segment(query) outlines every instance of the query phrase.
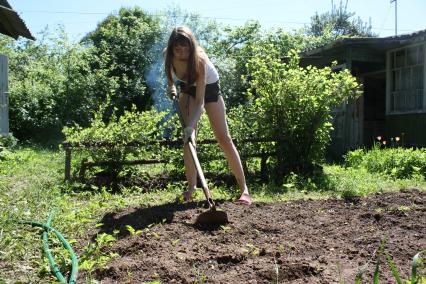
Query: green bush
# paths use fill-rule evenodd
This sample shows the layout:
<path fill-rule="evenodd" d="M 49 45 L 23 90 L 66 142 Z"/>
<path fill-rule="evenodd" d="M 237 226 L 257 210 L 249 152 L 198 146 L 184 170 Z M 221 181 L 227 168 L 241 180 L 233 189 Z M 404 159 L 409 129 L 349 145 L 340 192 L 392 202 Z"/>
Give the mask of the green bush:
<path fill-rule="evenodd" d="M 102 99 L 110 90 L 114 91 L 115 96 L 111 97 L 113 104 L 117 109 L 117 114 L 121 115 L 125 110 L 129 110 L 134 104 L 139 111 L 149 109 L 152 105 L 152 97 L 146 87 L 145 74 L 150 66 L 154 63 L 155 54 L 153 48 L 160 37 L 160 28 L 159 17 L 154 17 L 138 7 L 128 8 L 121 7 L 117 13 L 109 15 L 99 23 L 95 30 L 86 35 L 82 40 L 83 44 L 90 47 L 91 56 L 85 60 L 89 60 L 88 74 L 92 76 L 94 80 L 90 82 L 89 88 L 86 92 L 91 96 Z"/>
<path fill-rule="evenodd" d="M 38 41 L 18 41 L 4 48 L 9 60 L 10 80 L 10 106 L 10 125 L 14 135 L 22 141 L 28 140 L 45 143 L 61 139 L 61 131 L 64 125 L 75 123 L 88 125 L 90 111 L 95 109 L 99 102 L 88 96 L 86 90 L 88 85 L 87 81 L 90 77 L 85 71 L 89 62 L 86 58 L 88 52 L 82 45 L 70 42 L 64 31 L 60 30 L 53 34 L 45 30 Z"/>
<path fill-rule="evenodd" d="M 89 128 L 83 128 L 77 125 L 72 127 L 65 127 L 63 132 L 68 142 L 81 144 L 87 155 L 87 159 L 94 162 L 109 161 L 118 162 L 136 158 L 141 159 L 152 159 L 159 158 L 166 153 L 166 149 L 162 148 L 158 142 L 163 137 L 164 131 L 164 120 L 165 114 L 154 110 L 140 112 L 136 111 L 136 106 L 129 111 L 125 111 L 123 115 L 119 117 L 114 112 L 110 118 L 109 123 L 103 120 L 105 109 L 110 103 L 109 99 L 95 114 L 93 121 Z M 104 168 L 108 175 L 114 178 L 119 176 L 123 169 L 123 165 L 119 163 L 112 163 Z M 139 146 L 127 146 L 131 141 L 137 141 L 141 143 Z"/>
<path fill-rule="evenodd" d="M 420 174 L 426 177 L 426 148 L 415 149 L 413 148 L 392 148 L 380 149 L 376 144 L 371 150 L 359 149 L 349 152 L 345 156 L 345 165 L 348 167 L 364 168 L 373 173 L 383 173 L 391 176 L 397 179 L 410 178 Z"/>
<path fill-rule="evenodd" d="M 3 160 L 7 160 L 9 156 L 10 157 L 12 152 L 10 151 L 13 150 L 15 148 L 18 142 L 18 140 L 11 134 L 7 136 L 0 135 L 0 161 Z"/>
<path fill-rule="evenodd" d="M 310 175 L 314 172 L 318 165 L 324 161 L 326 147 L 330 141 L 330 133 L 332 129 L 331 118 L 331 110 L 344 102 L 351 97 L 356 97 L 360 94 L 358 85 L 355 78 L 347 70 L 342 72 L 333 72 L 331 67 L 320 69 L 310 66 L 306 68 L 299 67 L 299 58 L 296 51 L 289 52 L 289 63 L 283 62 L 281 53 L 273 45 L 266 47 L 253 46 L 256 56 L 249 60 L 248 67 L 251 77 L 249 94 L 252 99 L 251 112 L 256 116 L 257 126 L 254 130 L 259 137 L 268 137 L 280 141 L 274 144 L 275 156 L 272 160 L 276 183 L 282 183 L 284 175 L 293 172 L 297 174 Z"/>
<path fill-rule="evenodd" d="M 15 148 L 18 142 L 18 139 L 16 138 L 11 134 L 10 134 L 7 136 L 0 135 L 0 149 L 1 147 L 8 148 Z"/>
<path fill-rule="evenodd" d="M 144 75 L 148 68 L 153 62 L 152 48 L 159 36 L 160 30 L 158 18 L 149 15 L 139 8 L 121 8 L 117 14 L 110 15 L 99 24 L 97 28 L 78 43 L 71 42 L 62 28 L 53 33 L 46 29 L 39 37 L 37 41 L 20 41 L 12 42 L 4 40 L 0 37 L 0 51 L 9 57 L 10 83 L 10 119 L 11 131 L 22 141 L 29 140 L 46 144 L 55 143 L 63 139 L 60 132 L 64 126 L 69 126 L 75 123 L 87 127 L 90 123 L 92 113 L 105 98 L 105 94 L 114 93 L 115 106 L 120 115 L 134 104 L 141 110 L 148 110 L 152 104 L 151 94 L 147 90 Z"/>

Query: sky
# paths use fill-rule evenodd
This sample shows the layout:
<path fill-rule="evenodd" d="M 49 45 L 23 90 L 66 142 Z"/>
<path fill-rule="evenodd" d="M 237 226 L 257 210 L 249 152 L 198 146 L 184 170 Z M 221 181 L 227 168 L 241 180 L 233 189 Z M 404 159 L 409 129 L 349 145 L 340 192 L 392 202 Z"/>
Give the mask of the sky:
<path fill-rule="evenodd" d="M 175 4 L 185 11 L 198 13 L 203 19 L 215 19 L 219 22 L 234 25 L 242 25 L 249 20 L 258 20 L 263 28 L 282 28 L 289 31 L 300 28 L 310 23 L 310 18 L 316 13 L 321 14 L 331 10 L 332 0 L 260 0 L 256 1 L 246 0 L 183 0 L 177 1 L 155 0 L 75 0 L 71 1 L 43 0 L 32 1 L 26 0 L 7 0 L 13 9 L 19 14 L 35 37 L 47 26 L 52 30 L 59 25 L 63 25 L 71 40 L 77 41 L 89 32 L 94 30 L 99 22 L 112 13 L 116 12 L 122 7 L 132 7 L 137 6 L 151 14 L 155 14 Z M 347 11 L 353 12 L 365 22 L 371 24 L 373 32 L 382 37 L 395 35 L 395 1 L 397 6 L 397 34 L 403 34 L 426 29 L 426 0 L 349 0 Z M 334 4 L 338 5 L 341 0 L 334 0 Z"/>

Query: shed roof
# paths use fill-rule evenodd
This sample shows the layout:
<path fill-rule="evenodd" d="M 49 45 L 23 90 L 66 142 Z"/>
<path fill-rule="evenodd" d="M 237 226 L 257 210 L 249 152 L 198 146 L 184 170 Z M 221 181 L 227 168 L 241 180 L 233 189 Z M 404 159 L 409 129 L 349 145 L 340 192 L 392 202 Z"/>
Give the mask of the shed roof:
<path fill-rule="evenodd" d="M 338 39 L 330 44 L 329 44 L 304 52 L 304 56 L 312 56 L 320 54 L 326 52 L 344 47 L 353 46 L 360 46 L 367 47 L 371 49 L 384 51 L 386 50 L 400 47 L 418 42 L 426 41 L 426 29 L 418 31 L 408 34 L 404 34 L 395 36 L 383 37 L 382 38 L 372 37 L 347 38 L 343 37 Z"/>
<path fill-rule="evenodd" d="M 35 38 L 31 34 L 24 22 L 19 16 L 16 11 L 15 12 L 6 0 L 0 0 L 0 33 L 10 36 L 16 39 L 20 36 L 30 39 L 35 40 Z"/>

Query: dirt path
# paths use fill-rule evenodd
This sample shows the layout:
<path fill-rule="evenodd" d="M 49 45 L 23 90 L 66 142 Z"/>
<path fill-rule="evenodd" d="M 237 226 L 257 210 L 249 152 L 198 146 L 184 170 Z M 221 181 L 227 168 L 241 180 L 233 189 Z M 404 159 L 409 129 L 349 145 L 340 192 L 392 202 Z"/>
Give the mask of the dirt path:
<path fill-rule="evenodd" d="M 407 190 L 397 193 L 388 193 L 350 201 L 339 200 L 282 202 L 271 204 L 256 203 L 249 208 L 229 202 L 225 202 L 219 205 L 228 213 L 231 223 L 227 226 L 216 230 L 202 230 L 191 225 L 195 218 L 204 209 L 197 207 L 201 204 L 170 204 L 148 208 L 129 208 L 124 211 L 107 214 L 101 222 L 105 225 L 99 231 L 111 233 L 113 229 L 122 229 L 119 239 L 111 250 L 121 255 L 110 262 L 106 269 L 96 272 L 96 278 L 104 283 L 140 283 L 158 280 L 162 283 L 336 283 L 344 279 L 349 283 L 353 283 L 357 272 L 372 256 L 379 246 L 381 240 L 387 235 L 386 249 L 392 256 L 402 276 L 406 277 L 410 274 L 412 257 L 421 250 L 426 249 L 426 192 L 415 190 Z M 381 283 L 394 283 L 387 264 L 382 267 Z M 365 276 L 365 283 L 371 283 L 375 264 L 375 258 L 370 264 Z M 142 234 L 131 236 L 123 229 L 127 224 L 138 230 L 145 230 Z M 161 224 L 147 228 L 152 223 Z"/>

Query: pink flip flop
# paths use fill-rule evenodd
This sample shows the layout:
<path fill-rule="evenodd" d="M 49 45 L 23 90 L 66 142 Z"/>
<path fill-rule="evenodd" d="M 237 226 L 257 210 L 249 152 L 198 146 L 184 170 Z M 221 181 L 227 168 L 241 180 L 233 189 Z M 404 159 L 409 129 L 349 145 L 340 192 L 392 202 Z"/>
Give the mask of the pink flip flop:
<path fill-rule="evenodd" d="M 243 193 L 239 199 L 235 201 L 237 202 L 235 203 L 237 203 L 249 206 L 250 205 L 252 204 L 252 199 L 250 195 L 246 193 Z"/>

